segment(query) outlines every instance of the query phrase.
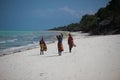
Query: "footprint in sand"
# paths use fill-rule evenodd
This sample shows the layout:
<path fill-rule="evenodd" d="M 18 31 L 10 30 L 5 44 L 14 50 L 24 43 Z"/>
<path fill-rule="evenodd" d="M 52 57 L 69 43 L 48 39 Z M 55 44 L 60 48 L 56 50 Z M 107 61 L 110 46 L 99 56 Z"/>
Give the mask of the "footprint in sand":
<path fill-rule="evenodd" d="M 44 73 L 40 73 L 40 76 L 44 76 L 46 74 Z"/>

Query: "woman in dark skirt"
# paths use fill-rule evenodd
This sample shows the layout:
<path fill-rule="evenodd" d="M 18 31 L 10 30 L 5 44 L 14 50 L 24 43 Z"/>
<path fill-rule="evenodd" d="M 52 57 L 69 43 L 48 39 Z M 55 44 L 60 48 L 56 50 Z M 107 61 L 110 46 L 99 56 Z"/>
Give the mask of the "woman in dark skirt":
<path fill-rule="evenodd" d="M 58 35 L 56 36 L 58 40 L 58 46 L 57 44 L 58 48 L 58 55 L 61 56 L 62 52 L 63 51 L 64 51 L 62 42 L 63 38 L 63 34 L 61 32 L 61 35 Z"/>

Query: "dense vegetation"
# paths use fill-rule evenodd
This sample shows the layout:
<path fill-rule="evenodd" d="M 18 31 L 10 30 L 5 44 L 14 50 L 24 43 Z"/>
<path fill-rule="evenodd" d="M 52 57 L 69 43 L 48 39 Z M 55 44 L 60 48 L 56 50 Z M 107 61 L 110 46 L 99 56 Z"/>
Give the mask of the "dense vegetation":
<path fill-rule="evenodd" d="M 107 34 L 120 34 L 120 0 L 111 0 L 105 8 L 100 8 L 97 13 L 93 14 L 95 15 L 90 15 L 88 14 L 84 15 L 79 23 L 73 23 L 66 26 L 54 28 L 50 30 L 55 30 L 70 31 L 78 31 L 89 32 L 89 33 L 94 35 Z"/>

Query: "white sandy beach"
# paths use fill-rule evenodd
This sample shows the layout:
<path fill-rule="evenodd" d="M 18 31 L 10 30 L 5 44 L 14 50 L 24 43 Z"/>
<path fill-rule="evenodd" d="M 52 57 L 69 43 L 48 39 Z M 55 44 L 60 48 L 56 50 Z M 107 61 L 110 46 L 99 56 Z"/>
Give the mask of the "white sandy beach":
<path fill-rule="evenodd" d="M 63 39 L 64 51 L 62 55 L 63 56 L 57 56 L 57 42 L 50 44 L 46 45 L 48 46 L 48 51 L 44 53 L 46 54 L 44 55 L 39 55 L 39 48 L 37 48 L 30 50 L 25 51 L 14 54 L 4 56 L 0 57 L 0 80 L 120 80 L 120 35 L 116 35 L 100 36 L 81 37 L 80 35 L 76 35 L 78 36 L 74 36 L 74 41 L 77 46 L 73 48 L 72 53 L 69 53 L 68 49 L 67 40 L 68 39 Z"/>

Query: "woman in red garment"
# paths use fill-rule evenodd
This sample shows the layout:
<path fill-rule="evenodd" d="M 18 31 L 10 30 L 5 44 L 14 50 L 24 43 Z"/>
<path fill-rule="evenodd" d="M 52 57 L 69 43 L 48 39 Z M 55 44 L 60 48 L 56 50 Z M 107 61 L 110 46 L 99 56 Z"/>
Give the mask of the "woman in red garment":
<path fill-rule="evenodd" d="M 74 45 L 75 48 L 76 46 L 73 41 L 73 38 L 71 34 L 69 34 L 68 40 L 69 50 L 70 54 L 72 49 Z"/>

